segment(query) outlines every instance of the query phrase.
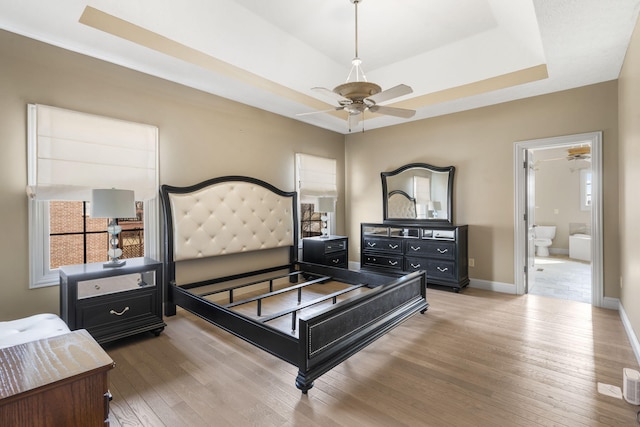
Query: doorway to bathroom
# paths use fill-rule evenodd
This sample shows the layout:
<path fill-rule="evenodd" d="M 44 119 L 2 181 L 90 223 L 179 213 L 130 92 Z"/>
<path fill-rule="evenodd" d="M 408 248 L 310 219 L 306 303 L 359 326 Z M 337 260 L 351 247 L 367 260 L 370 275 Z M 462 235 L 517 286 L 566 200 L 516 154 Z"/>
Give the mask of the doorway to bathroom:
<path fill-rule="evenodd" d="M 515 144 L 516 210 L 515 269 L 516 289 L 518 294 L 528 293 L 590 303 L 596 306 L 602 306 L 603 300 L 601 235 L 602 228 L 601 159 L 601 132 L 582 134 L 519 142 Z"/>

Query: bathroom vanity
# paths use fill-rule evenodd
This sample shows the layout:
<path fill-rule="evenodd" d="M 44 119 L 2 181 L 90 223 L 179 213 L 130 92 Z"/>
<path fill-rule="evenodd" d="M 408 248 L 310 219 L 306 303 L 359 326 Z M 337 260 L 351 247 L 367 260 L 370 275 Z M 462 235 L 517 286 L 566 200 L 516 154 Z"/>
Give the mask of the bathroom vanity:
<path fill-rule="evenodd" d="M 383 223 L 361 223 L 361 268 L 375 270 L 379 272 L 398 273 L 425 270 L 427 274 L 427 284 L 450 287 L 456 292 L 469 284 L 468 263 L 468 226 L 453 224 L 453 189 L 455 166 L 439 167 L 423 163 L 412 163 L 389 172 L 381 172 L 382 186 Z"/>

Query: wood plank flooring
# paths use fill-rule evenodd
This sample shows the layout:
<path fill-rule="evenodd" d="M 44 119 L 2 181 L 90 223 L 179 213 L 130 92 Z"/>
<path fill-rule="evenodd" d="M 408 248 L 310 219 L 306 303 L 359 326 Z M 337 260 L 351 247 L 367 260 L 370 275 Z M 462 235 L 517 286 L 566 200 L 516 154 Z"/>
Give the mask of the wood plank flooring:
<path fill-rule="evenodd" d="M 429 289 L 427 293 L 430 309 L 423 315 L 418 314 L 317 380 L 306 396 L 295 387 L 296 368 L 180 309 L 176 316 L 165 318 L 168 327 L 158 338 L 150 334 L 126 339 L 104 346 L 117 365 L 110 373 L 111 405 L 111 426 L 515 426 L 634 426 L 638 407 L 597 392 L 597 381 L 622 387 L 622 368 L 639 368 L 617 312 L 593 307 L 587 304 L 533 295 L 517 296 L 466 288 L 459 293 Z"/>

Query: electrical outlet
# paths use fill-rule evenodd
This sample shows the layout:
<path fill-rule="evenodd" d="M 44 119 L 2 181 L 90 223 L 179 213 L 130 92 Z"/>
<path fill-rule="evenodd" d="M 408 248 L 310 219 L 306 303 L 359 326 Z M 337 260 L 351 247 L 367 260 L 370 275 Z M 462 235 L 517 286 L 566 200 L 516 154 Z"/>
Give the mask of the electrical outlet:
<path fill-rule="evenodd" d="M 475 266 L 475 262 L 474 258 L 469 258 L 468 263 L 469 267 L 473 267 Z"/>

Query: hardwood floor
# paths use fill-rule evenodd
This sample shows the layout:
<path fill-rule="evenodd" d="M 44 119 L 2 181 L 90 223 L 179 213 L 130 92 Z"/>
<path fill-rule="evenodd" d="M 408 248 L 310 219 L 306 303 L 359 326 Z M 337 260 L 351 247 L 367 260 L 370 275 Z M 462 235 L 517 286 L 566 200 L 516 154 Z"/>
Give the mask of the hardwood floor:
<path fill-rule="evenodd" d="M 622 386 L 622 368 L 639 368 L 617 312 L 593 307 L 587 304 L 532 295 L 516 296 L 466 288 L 460 294 L 430 289 L 427 295 L 431 306 L 424 315 L 418 314 L 317 380 L 306 396 L 295 387 L 296 368 L 180 309 L 176 316 L 165 318 L 168 327 L 157 339 L 150 334 L 126 339 L 104 347 L 117 365 L 110 373 L 111 405 L 111 426 L 509 426 L 635 426 L 638 407 L 597 392 L 597 382 Z"/>

